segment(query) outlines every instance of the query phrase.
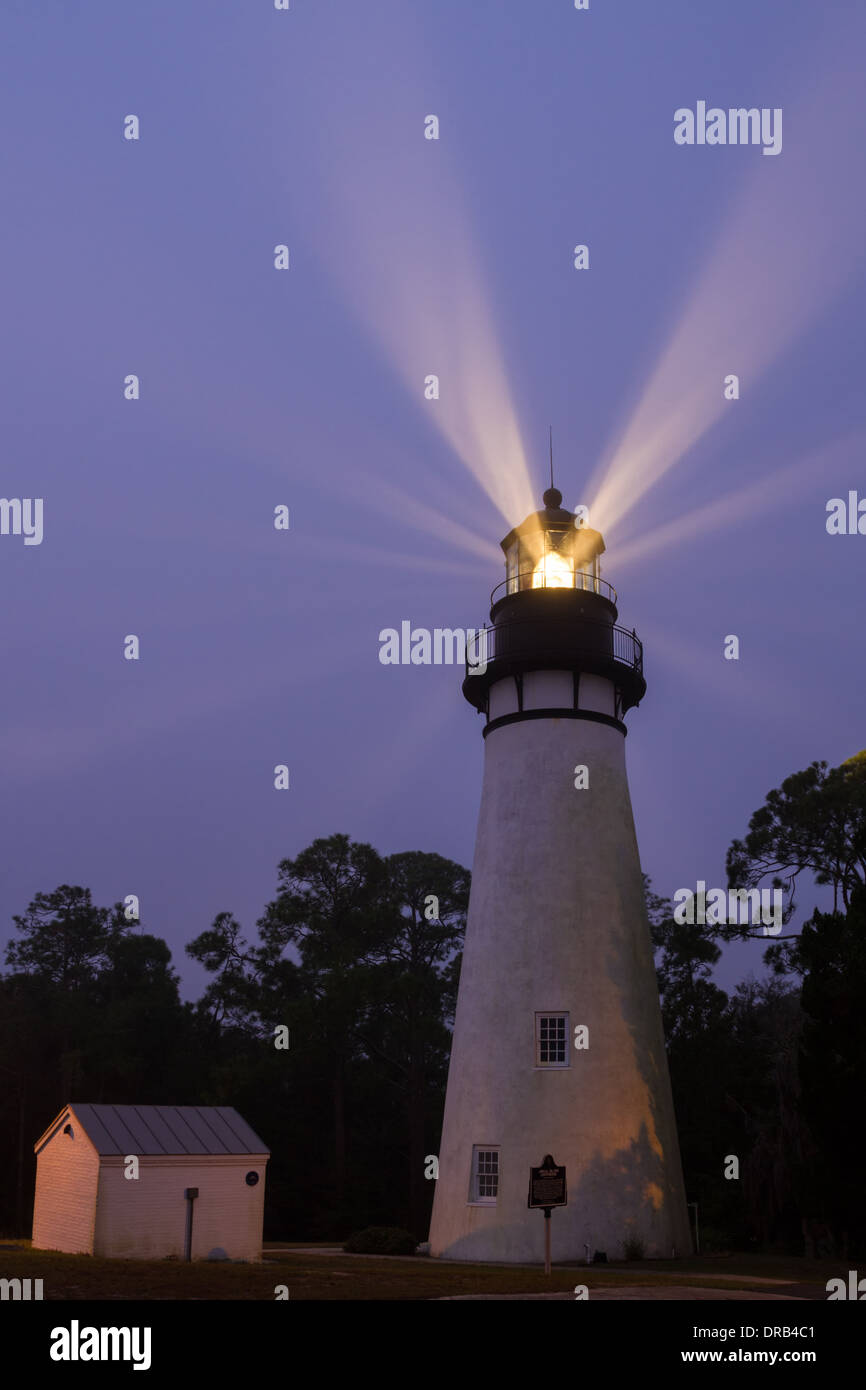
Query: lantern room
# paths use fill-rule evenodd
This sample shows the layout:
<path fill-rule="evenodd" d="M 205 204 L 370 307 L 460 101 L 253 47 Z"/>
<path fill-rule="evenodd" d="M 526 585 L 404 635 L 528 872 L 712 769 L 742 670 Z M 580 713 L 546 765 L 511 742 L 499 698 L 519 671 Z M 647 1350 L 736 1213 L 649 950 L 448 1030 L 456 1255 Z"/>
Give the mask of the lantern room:
<path fill-rule="evenodd" d="M 506 564 L 506 582 L 499 590 L 498 596 L 536 588 L 576 589 L 598 593 L 600 589 L 600 557 L 605 548 L 601 534 L 584 524 L 578 516 L 562 508 L 562 494 L 552 486 L 543 494 L 544 510 L 532 514 L 506 536 L 502 543 Z"/>

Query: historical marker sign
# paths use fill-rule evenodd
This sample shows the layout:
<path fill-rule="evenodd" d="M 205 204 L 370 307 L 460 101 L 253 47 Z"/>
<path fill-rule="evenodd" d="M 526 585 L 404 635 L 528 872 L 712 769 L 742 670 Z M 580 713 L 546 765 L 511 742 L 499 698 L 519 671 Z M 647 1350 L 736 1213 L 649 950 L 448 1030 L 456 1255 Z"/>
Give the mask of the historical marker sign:
<path fill-rule="evenodd" d="M 567 1204 L 566 1171 L 565 1166 L 557 1165 L 551 1155 L 547 1154 L 539 1167 L 531 1167 L 528 1201 L 528 1208 L 550 1208 Z"/>

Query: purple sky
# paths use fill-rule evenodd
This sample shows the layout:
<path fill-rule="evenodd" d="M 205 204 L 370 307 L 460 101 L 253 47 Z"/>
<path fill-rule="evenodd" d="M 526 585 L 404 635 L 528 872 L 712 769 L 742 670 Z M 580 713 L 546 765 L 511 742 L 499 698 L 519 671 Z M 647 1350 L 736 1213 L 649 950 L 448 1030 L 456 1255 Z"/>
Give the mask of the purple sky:
<path fill-rule="evenodd" d="M 267 0 L 87 0 L 6 1 L 0 15 L 4 423 L 2 496 L 44 498 L 44 543 L 0 535 L 4 603 L 0 929 L 39 891 L 79 882 L 104 905 L 137 892 L 145 929 L 167 938 L 191 996 L 205 981 L 182 947 L 226 909 L 249 928 L 275 890 L 277 861 L 338 830 L 388 853 L 421 848 L 471 864 L 482 769 L 481 721 L 461 697 L 458 669 L 380 665 L 380 628 L 479 625 L 501 566 L 411 523 L 389 487 L 495 544 L 523 515 L 502 516 L 442 426 L 457 403 L 476 412 L 494 476 L 501 401 L 480 399 L 495 357 L 466 332 L 464 266 L 471 261 L 539 507 L 552 422 L 558 483 L 571 507 L 627 428 L 674 330 L 698 303 L 679 375 L 684 399 L 705 399 L 706 427 L 623 518 L 590 517 L 607 541 L 603 573 L 620 591 L 620 621 L 645 639 L 648 697 L 629 717 L 629 773 L 642 860 L 658 891 L 724 881 L 724 852 L 772 787 L 816 758 L 837 764 L 863 747 L 863 584 L 866 537 L 826 534 L 826 500 L 865 488 L 863 354 L 866 163 L 848 116 L 847 60 L 865 51 L 866 15 L 858 4 L 792 6 L 788 0 L 732 0 L 722 8 L 681 0 L 593 0 L 587 14 L 563 0 L 380 0 L 297 1 L 283 14 Z M 772 159 L 755 147 L 679 148 L 672 140 L 675 108 L 709 104 L 784 108 L 784 150 Z M 684 526 L 664 545 L 618 566 L 617 554 L 662 526 L 807 458 L 810 463 L 760 492 L 760 504 L 708 534 Z M 760 946 L 732 947 L 716 977 L 727 988 L 760 963 Z M 783 234 L 739 238 L 728 273 L 730 218 Z M 724 374 L 743 370 L 740 400 L 717 410 Z M 424 401 L 424 373 L 438 372 L 448 401 Z M 140 374 L 142 400 L 123 400 L 123 377 Z M 590 245 L 590 271 L 572 269 L 574 244 Z M 290 245 L 291 270 L 273 270 L 273 246 Z M 289 764 L 291 790 L 273 790 L 274 764 Z M 741 637 L 741 661 L 722 660 L 727 633 Z M 276 504 L 290 506 L 291 532 L 272 529 Z M 140 636 L 141 660 L 123 660 L 125 634 Z M 141 118 L 139 142 L 121 138 L 126 114 Z M 423 140 L 426 114 L 440 116 L 440 141 Z M 674 419 L 668 379 L 660 414 Z"/>

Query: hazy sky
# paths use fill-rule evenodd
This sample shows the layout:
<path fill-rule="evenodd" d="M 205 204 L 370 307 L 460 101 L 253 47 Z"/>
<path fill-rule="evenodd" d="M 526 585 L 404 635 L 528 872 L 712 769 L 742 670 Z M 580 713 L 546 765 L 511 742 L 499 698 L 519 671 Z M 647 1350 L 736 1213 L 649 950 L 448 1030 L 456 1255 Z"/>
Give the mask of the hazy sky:
<path fill-rule="evenodd" d="M 205 982 L 182 946 L 226 909 L 250 929 L 275 888 L 277 861 L 338 830 L 388 853 L 421 848 L 471 865 L 482 770 L 482 721 L 461 697 L 458 669 L 380 665 L 380 628 L 477 626 L 503 573 L 497 542 L 541 500 L 550 422 L 565 506 L 586 503 L 607 544 L 602 573 L 619 589 L 621 622 L 644 638 L 648 696 L 629 716 L 628 765 L 641 857 L 657 891 L 724 882 L 724 852 L 772 787 L 816 758 L 835 765 L 865 746 L 863 607 L 866 536 L 828 536 L 826 501 L 866 490 L 863 345 L 866 185 L 859 100 L 866 14 L 861 4 L 596 0 L 582 13 L 567 0 L 335 0 L 274 11 L 272 0 L 4 1 L 0 14 L 3 497 L 44 499 L 43 543 L 0 535 L 3 635 L 1 932 L 38 890 L 82 883 L 102 905 L 138 893 L 144 929 L 167 938 L 190 995 Z M 675 145 L 674 110 L 697 105 L 783 109 L 783 149 Z M 728 988 L 761 960 L 758 945 L 730 950 L 716 978 Z M 740 661 L 723 660 L 725 635 L 740 636 Z M 124 400 L 126 374 L 140 375 L 141 399 Z M 291 789 L 275 791 L 273 767 L 288 764 Z M 123 659 L 126 634 L 140 637 L 140 661 Z M 740 374 L 740 399 L 724 400 L 726 374 Z M 276 505 L 290 507 L 291 530 L 273 529 Z M 589 246 L 590 269 L 573 269 L 574 245 Z M 440 400 L 424 399 L 427 374 L 440 376 Z M 274 269 L 274 246 L 285 243 L 291 268 Z M 140 139 L 123 139 L 127 115 L 139 116 Z M 423 138 L 429 114 L 439 117 L 439 140 Z"/>

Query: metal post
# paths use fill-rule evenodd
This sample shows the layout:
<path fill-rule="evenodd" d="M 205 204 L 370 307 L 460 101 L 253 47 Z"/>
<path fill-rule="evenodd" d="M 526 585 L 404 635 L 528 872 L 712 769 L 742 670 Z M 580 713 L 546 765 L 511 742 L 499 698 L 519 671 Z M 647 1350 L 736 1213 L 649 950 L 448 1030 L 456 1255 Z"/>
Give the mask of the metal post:
<path fill-rule="evenodd" d="M 544 1208 L 545 1226 L 545 1274 L 550 1276 L 551 1270 L 551 1208 Z"/>
<path fill-rule="evenodd" d="M 192 1239 L 193 1225 L 193 1204 L 199 1193 L 199 1188 L 186 1188 L 184 1194 L 187 1204 L 184 1258 L 186 1262 L 191 1262 Z"/>

